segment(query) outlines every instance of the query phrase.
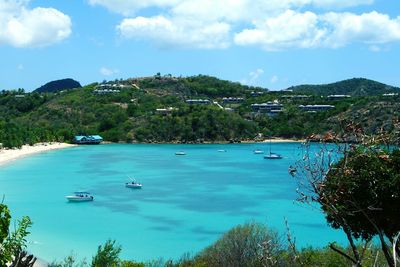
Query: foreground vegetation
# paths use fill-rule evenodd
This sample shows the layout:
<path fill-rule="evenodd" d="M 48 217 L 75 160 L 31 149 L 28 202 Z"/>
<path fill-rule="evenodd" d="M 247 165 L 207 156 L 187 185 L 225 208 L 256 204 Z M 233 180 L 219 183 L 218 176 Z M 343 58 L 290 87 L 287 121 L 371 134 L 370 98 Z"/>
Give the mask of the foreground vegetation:
<path fill-rule="evenodd" d="M 106 141 L 117 142 L 177 142 L 192 143 L 226 141 L 257 140 L 271 136 L 287 138 L 303 138 L 313 135 L 317 138 L 331 131 L 338 131 L 344 122 L 359 121 L 367 133 L 375 133 L 380 129 L 387 131 L 393 131 L 392 123 L 400 112 L 399 96 L 382 96 L 382 93 L 397 92 L 398 88 L 387 86 L 364 79 L 354 79 L 329 85 L 322 95 L 332 92 L 341 92 L 346 88 L 353 97 L 335 101 L 329 100 L 319 94 L 323 87 L 319 86 L 316 90 L 307 91 L 309 95 L 306 99 L 282 97 L 299 94 L 296 90 L 292 92 L 285 91 L 273 92 L 260 88 L 251 87 L 202 75 L 183 78 L 157 75 L 152 77 L 113 81 L 104 84 L 109 85 L 117 84 L 125 86 L 115 93 L 95 94 L 97 83 L 91 84 L 81 88 L 53 93 L 41 93 L 35 92 L 27 94 L 22 90 L 0 92 L 0 142 L 5 147 L 19 147 L 24 144 L 53 141 L 70 142 L 75 134 L 100 134 Z M 276 100 L 284 105 L 284 111 L 274 116 L 252 112 L 251 104 Z M 301 111 L 297 106 L 307 104 L 326 104 L 335 105 L 334 109 L 312 113 Z M 184 102 L 188 99 L 207 99 L 211 101 L 209 105 L 190 105 Z M 239 103 L 223 104 L 222 97 L 239 97 L 245 99 Z M 156 109 L 173 107 L 168 114 L 159 113 Z M 213 102 L 218 102 L 222 107 L 215 104 Z"/>
<path fill-rule="evenodd" d="M 307 266 L 332 267 L 351 266 L 350 261 L 333 251 L 329 247 L 321 248 L 304 248 L 300 250 L 290 246 L 283 236 L 279 236 L 277 232 L 260 223 L 251 222 L 235 227 L 226 233 L 214 243 L 193 256 L 186 254 L 179 259 L 175 260 L 166 260 L 161 258 L 143 262 L 138 262 L 120 259 L 119 255 L 122 248 L 113 241 L 109 240 L 103 245 L 99 246 L 96 254 L 89 263 L 85 260 L 80 261 L 73 255 L 67 257 L 63 260 L 59 262 L 53 262 L 49 267 L 63 267 L 82 266 L 102 267 L 106 266 L 135 267 L 218 267 L 222 266 L 237 267 L 262 267 L 271 266 L 288 267 Z M 366 266 L 386 266 L 386 262 L 384 256 L 379 253 L 379 248 L 371 244 L 365 251 L 363 265 Z M 350 249 L 341 248 L 345 251 L 350 251 Z"/>

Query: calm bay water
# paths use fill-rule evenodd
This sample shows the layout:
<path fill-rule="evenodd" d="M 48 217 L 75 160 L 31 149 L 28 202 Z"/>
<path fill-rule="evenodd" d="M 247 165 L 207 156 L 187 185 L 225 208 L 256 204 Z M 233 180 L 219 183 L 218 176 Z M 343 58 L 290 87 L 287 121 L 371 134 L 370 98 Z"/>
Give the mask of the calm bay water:
<path fill-rule="evenodd" d="M 186 252 L 195 253 L 210 244 L 232 227 L 245 222 L 254 221 L 265 223 L 285 234 L 284 217 L 288 220 L 292 232 L 300 246 L 324 246 L 333 241 L 344 242 L 344 235 L 327 227 L 321 211 L 296 203 L 296 183 L 288 173 L 288 167 L 296 162 L 301 156 L 300 145 L 295 143 L 272 144 L 272 150 L 285 156 L 283 160 L 265 160 L 262 155 L 253 154 L 253 149 L 260 148 L 268 152 L 269 144 L 191 145 L 114 145 L 82 146 L 35 155 L 9 164 L 0 168 L 0 194 L 5 196 L 5 202 L 10 208 L 14 219 L 28 214 L 34 223 L 29 238 L 29 250 L 47 260 L 62 259 L 73 251 L 80 257 L 91 258 L 98 246 L 108 239 L 115 239 L 122 247 L 122 258 L 136 260 L 148 260 L 160 257 L 177 258 Z M 95 197 L 95 201 L 86 203 L 68 203 L 64 196 L 78 190 L 89 190 Z M 134 190 L 123 187 L 128 175 L 143 183 L 143 190 Z M 175 156 L 175 151 L 186 151 L 186 156 Z M 223 148 L 227 152 L 217 152 Z"/>

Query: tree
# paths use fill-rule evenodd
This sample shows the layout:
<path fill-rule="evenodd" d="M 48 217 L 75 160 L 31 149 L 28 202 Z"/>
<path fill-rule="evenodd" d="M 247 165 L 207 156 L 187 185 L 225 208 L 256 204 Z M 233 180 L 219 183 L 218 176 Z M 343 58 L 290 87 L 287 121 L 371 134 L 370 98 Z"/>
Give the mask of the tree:
<path fill-rule="evenodd" d="M 98 247 L 97 254 L 93 257 L 92 262 L 92 267 L 103 267 L 105 266 L 110 267 L 114 267 L 118 266 L 120 262 L 119 255 L 121 251 L 121 246 L 114 244 L 117 242 L 114 240 L 107 240 L 105 244 L 102 247 L 101 245 Z"/>
<path fill-rule="evenodd" d="M 346 224 L 351 235 L 356 238 L 361 238 L 364 240 L 370 240 L 377 235 L 380 240 L 382 249 L 389 263 L 394 263 L 394 260 L 390 254 L 390 248 L 385 240 L 392 242 L 400 231 L 400 194 L 398 190 L 400 187 L 400 150 L 383 150 L 378 147 L 373 147 L 355 146 L 350 149 L 340 161 L 332 166 L 327 174 L 325 185 L 319 189 L 319 203 L 327 203 L 322 206 L 328 222 L 334 228 L 338 229 Z"/>
<path fill-rule="evenodd" d="M 300 201 L 319 204 L 325 214 L 328 224 L 334 228 L 343 230 L 346 235 L 352 250 L 352 255 L 348 254 L 331 244 L 331 248 L 345 257 L 357 266 L 362 266 L 364 253 L 372 238 L 379 237 L 381 249 L 389 266 L 394 266 L 399 259 L 396 255 L 400 253 L 400 247 L 397 242 L 400 231 L 400 194 L 398 190 L 400 186 L 400 150 L 381 145 L 393 143 L 388 134 L 380 134 L 372 137 L 366 136 L 360 128 L 352 127 L 353 134 L 343 135 L 355 140 L 358 144 L 346 145 L 341 144 L 337 146 L 331 145 L 323 146 L 316 157 L 310 157 L 311 152 L 306 154 L 296 168 L 291 167 L 290 172 L 298 179 L 299 185 Z M 357 239 L 364 243 L 364 248 L 360 250 L 356 243 Z M 336 137 L 331 135 L 324 138 L 328 141 L 336 141 Z"/>
<path fill-rule="evenodd" d="M 233 267 L 252 266 L 273 266 L 277 263 L 275 257 L 282 248 L 281 244 L 279 242 L 278 233 L 259 223 L 252 222 L 237 226 L 226 233 L 212 245 L 201 252 L 198 257 L 197 262 L 204 263 L 204 266 L 229 266 Z"/>
<path fill-rule="evenodd" d="M 30 218 L 26 216 L 21 219 L 18 223 L 18 227 L 14 232 L 10 233 L 9 229 L 11 218 L 9 210 L 7 206 L 1 203 L 0 206 L 0 267 L 4 267 L 10 263 L 12 264 L 8 266 L 14 266 L 25 267 L 32 266 L 37 259 L 31 255 L 26 255 L 28 254 L 22 250 L 26 248 L 26 237 L 29 233 L 28 229 L 32 224 Z"/>

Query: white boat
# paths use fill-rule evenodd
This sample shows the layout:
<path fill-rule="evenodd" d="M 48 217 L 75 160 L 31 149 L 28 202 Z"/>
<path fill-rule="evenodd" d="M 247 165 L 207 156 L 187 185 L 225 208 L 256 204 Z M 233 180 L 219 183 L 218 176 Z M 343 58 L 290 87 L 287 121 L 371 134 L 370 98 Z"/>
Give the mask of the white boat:
<path fill-rule="evenodd" d="M 128 188 L 136 189 L 140 189 L 142 188 L 142 184 L 137 182 L 135 179 L 128 176 L 128 178 L 132 181 L 130 182 L 125 183 L 125 186 Z"/>
<path fill-rule="evenodd" d="M 218 152 L 225 152 L 227 151 L 223 149 L 219 149 Z"/>
<path fill-rule="evenodd" d="M 182 151 L 177 151 L 179 152 L 175 152 L 175 155 L 186 155 L 186 152 Z"/>
<path fill-rule="evenodd" d="M 264 155 L 264 158 L 267 159 L 282 159 L 283 157 L 279 154 L 270 152 L 269 154 Z"/>
<path fill-rule="evenodd" d="M 254 154 L 263 154 L 264 152 L 264 151 L 260 149 L 256 149 L 255 151 L 254 149 Z"/>
<path fill-rule="evenodd" d="M 272 144 L 271 145 L 271 140 L 270 138 L 269 149 L 269 154 L 264 155 L 264 159 L 282 159 L 283 157 L 279 154 L 271 152 L 271 148 Z"/>
<path fill-rule="evenodd" d="M 135 181 L 131 181 L 133 182 L 129 182 L 125 183 L 125 186 L 129 188 L 137 189 L 141 189 L 142 188 L 142 184 Z"/>
<path fill-rule="evenodd" d="M 71 202 L 78 202 L 93 201 L 94 199 L 94 197 L 88 192 L 74 192 L 74 195 L 72 195 L 66 196 L 67 200 Z"/>

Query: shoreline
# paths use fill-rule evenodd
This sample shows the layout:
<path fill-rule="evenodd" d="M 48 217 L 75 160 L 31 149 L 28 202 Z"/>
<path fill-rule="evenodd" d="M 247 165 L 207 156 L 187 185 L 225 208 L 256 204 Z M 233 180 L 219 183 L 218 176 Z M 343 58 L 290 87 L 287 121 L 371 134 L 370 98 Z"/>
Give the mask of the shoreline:
<path fill-rule="evenodd" d="M 50 151 L 55 150 L 67 148 L 76 146 L 76 145 L 64 143 L 37 143 L 32 146 L 28 145 L 23 145 L 21 148 L 17 149 L 16 148 L 12 149 L 0 149 L 0 167 L 19 159 L 25 157 L 36 154 Z"/>
<path fill-rule="evenodd" d="M 268 142 L 275 143 L 303 143 L 307 140 L 305 139 L 293 139 L 275 138 L 271 138 L 273 139 L 251 140 L 245 140 L 223 141 L 194 141 L 184 142 L 180 141 L 162 142 L 155 141 L 145 142 L 111 142 L 105 141 L 101 143 L 104 144 L 167 144 L 177 145 L 184 144 L 216 144 L 214 145 L 223 144 L 250 144 L 255 143 L 253 144 L 262 143 L 270 143 Z"/>
<path fill-rule="evenodd" d="M 28 145 L 24 145 L 20 148 L 8 149 L 0 149 L 0 167 L 10 163 L 21 158 L 40 153 L 48 152 L 49 151 L 68 148 L 77 146 L 76 144 L 60 143 L 49 143 L 45 142 L 43 143 L 37 143 L 32 146 Z M 305 141 L 303 140 L 286 139 L 276 138 L 271 139 L 257 140 L 241 140 L 233 143 L 225 141 L 225 142 L 220 141 L 212 142 L 207 142 L 207 141 L 195 143 L 168 142 L 156 142 L 134 143 L 123 143 L 126 144 L 235 144 L 268 143 L 268 142 L 275 143 L 300 143 Z M 110 142 L 103 142 L 104 145 L 111 144 L 117 144 Z"/>

